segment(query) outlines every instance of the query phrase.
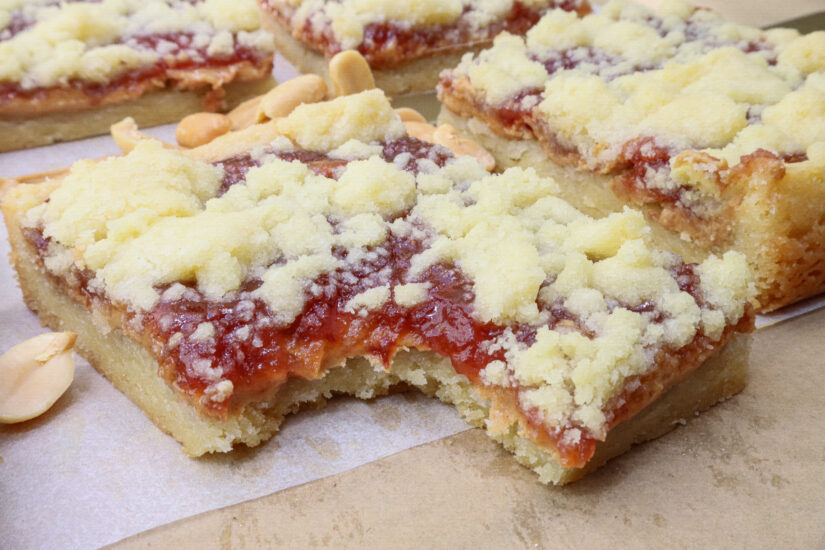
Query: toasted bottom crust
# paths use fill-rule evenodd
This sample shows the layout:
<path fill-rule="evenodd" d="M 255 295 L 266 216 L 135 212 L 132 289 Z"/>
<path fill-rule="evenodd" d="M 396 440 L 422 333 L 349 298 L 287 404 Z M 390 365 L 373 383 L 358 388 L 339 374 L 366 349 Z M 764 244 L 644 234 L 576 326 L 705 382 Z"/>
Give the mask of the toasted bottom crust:
<path fill-rule="evenodd" d="M 657 246 L 678 253 L 688 262 L 700 262 L 711 253 L 720 253 L 733 248 L 745 254 L 754 273 L 759 313 L 765 313 L 825 291 L 825 194 L 825 186 L 815 178 L 801 177 L 790 174 L 779 182 L 754 181 L 737 210 L 732 238 L 724 247 L 705 248 L 653 221 L 649 223 Z M 560 165 L 550 160 L 536 140 L 507 139 L 494 134 L 482 121 L 462 117 L 443 107 L 438 122 L 451 124 L 482 145 L 493 154 L 500 169 L 516 166 L 534 168 L 542 175 L 553 177 L 560 186 L 560 196 L 578 208 L 593 216 L 600 217 L 622 209 L 625 205 L 610 189 L 611 176 L 591 173 Z"/>
<path fill-rule="evenodd" d="M 396 69 L 372 69 L 376 85 L 390 96 L 434 90 L 441 70 L 456 66 L 464 54 L 469 51 L 478 52 L 484 47 L 477 46 L 458 52 L 446 53 L 416 60 Z M 262 13 L 265 27 L 273 33 L 276 47 L 280 53 L 302 73 L 314 73 L 322 76 L 331 87 L 328 69 L 328 58 L 308 47 L 293 37 L 288 30 L 268 14 Z"/>
<path fill-rule="evenodd" d="M 159 376 L 158 364 L 148 351 L 89 310 L 59 291 L 37 266 L 33 251 L 24 239 L 17 219 L 25 205 L 3 204 L 12 250 L 11 258 L 27 305 L 38 314 L 43 324 L 55 330 L 69 330 L 78 333 L 77 348 L 91 364 L 143 410 L 156 425 L 182 443 L 186 453 L 196 456 L 215 451 L 227 452 L 236 444 L 257 445 L 275 434 L 286 415 L 308 405 L 321 405 L 335 393 L 345 393 L 366 399 L 381 395 L 401 384 L 416 388 L 445 402 L 454 404 L 465 419 L 475 426 L 486 427 L 490 404 L 475 392 L 466 377 L 456 374 L 448 360 L 433 353 L 413 351 L 398 353 L 389 371 L 373 367 L 364 359 L 350 360 L 342 367 L 331 369 L 324 378 L 312 381 L 291 379 L 272 400 L 247 406 L 242 413 L 225 421 L 203 416 Z M 573 481 L 639 442 L 660 436 L 697 413 L 734 394 L 744 387 L 747 372 L 749 335 L 736 335 L 723 350 L 707 361 L 687 379 L 667 392 L 643 412 L 612 430 L 605 442 L 600 443 L 592 460 L 583 468 L 563 469 L 551 454 L 519 435 L 516 424 L 490 435 L 515 454 L 517 460 L 537 472 L 544 483 L 564 484 Z"/>
<path fill-rule="evenodd" d="M 146 94 L 136 99 L 95 109 L 54 113 L 35 117 L 0 117 L 0 152 L 29 148 L 108 133 L 111 125 L 126 117 L 132 116 L 140 127 L 146 127 L 178 121 L 186 115 L 203 110 L 203 99 L 212 89 L 186 91 L 176 90 L 163 90 Z M 226 109 L 230 109 L 249 98 L 266 92 L 275 85 L 274 79 L 267 79 L 243 82 L 234 82 L 224 85 Z"/>

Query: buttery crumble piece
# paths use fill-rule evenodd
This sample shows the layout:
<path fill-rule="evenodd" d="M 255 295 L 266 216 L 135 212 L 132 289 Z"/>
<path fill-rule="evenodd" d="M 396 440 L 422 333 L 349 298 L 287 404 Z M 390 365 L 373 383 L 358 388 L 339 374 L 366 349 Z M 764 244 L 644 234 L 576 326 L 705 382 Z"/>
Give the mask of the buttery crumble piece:
<path fill-rule="evenodd" d="M 285 132 L 271 149 L 265 144 L 256 152 L 206 163 L 147 140 L 123 157 L 80 163 L 40 201 L 26 203 L 22 232 L 50 281 L 72 297 L 86 296 L 103 315 L 151 352 L 163 377 L 205 417 L 228 420 L 272 398 L 289 379 L 323 382 L 350 358 L 364 356 L 388 377 L 408 349 L 430 350 L 447 358 L 452 382 L 470 392 L 468 418 L 510 419 L 505 425 L 488 424 L 491 435 L 504 438 L 513 430 L 564 469 L 583 468 L 612 427 L 627 420 L 725 346 L 737 331 L 748 331 L 751 315 L 746 304 L 752 288 L 744 256 L 731 252 L 695 265 L 653 247 L 641 214 L 631 209 L 593 220 L 554 195 L 558 184 L 531 171 L 515 168 L 491 176 L 471 157 L 453 157 L 446 149 L 400 134 L 400 120 L 382 93 L 373 91 L 306 106 L 273 124 Z M 340 112 L 348 121 L 302 126 L 303 121 L 325 120 Z M 345 144 L 356 158 L 345 159 L 326 155 Z M 415 368 L 406 380 L 420 386 L 430 382 Z"/>

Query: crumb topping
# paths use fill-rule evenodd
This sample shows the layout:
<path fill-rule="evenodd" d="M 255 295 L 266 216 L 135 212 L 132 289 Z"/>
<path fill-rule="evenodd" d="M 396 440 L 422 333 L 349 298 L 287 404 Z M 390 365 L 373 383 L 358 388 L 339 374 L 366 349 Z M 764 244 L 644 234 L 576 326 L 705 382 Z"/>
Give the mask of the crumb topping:
<path fill-rule="evenodd" d="M 388 103 L 382 92 L 376 89 L 359 94 L 353 99 L 348 95 L 323 103 L 300 105 L 287 117 L 276 122 L 278 130 L 301 147 L 313 151 L 328 151 L 341 147 L 346 155 L 346 144 L 352 140 L 365 143 L 400 137 L 406 134 L 403 124 L 393 111 L 387 109 Z M 349 144 L 350 155 L 353 149 L 365 148 Z M 336 149 L 336 155 L 340 155 L 342 151 Z M 357 102 L 356 108 L 351 107 Z"/>
<path fill-rule="evenodd" d="M 240 383 L 226 384 L 228 366 L 215 359 L 215 347 L 228 337 L 222 316 L 231 317 L 232 341 L 243 342 L 249 351 L 267 349 L 261 330 L 288 330 L 292 323 L 305 322 L 305 310 L 332 307 L 325 297 L 345 296 L 340 312 L 369 322 L 418 311 L 423 315 L 416 324 L 435 323 L 432 343 L 446 337 L 437 317 L 462 314 L 466 307 L 471 316 L 450 331 L 461 342 L 454 361 L 468 354 L 483 362 L 482 383 L 514 390 L 522 410 L 572 441 L 605 435 L 611 404 L 627 383 L 653 369 L 658 351 L 675 350 L 709 334 L 717 339 L 744 314 L 751 278 L 742 255 L 732 252 L 691 268 L 674 255 L 653 249 L 641 213 L 629 209 L 603 219 L 592 219 L 554 195 L 558 185 L 531 170 L 511 169 L 491 176 L 473 158 L 445 156 L 439 148 L 415 157 L 408 151 L 385 156 L 373 155 L 338 166 L 333 172 L 316 171 L 309 158 L 324 159 L 310 152 L 301 162 L 296 144 L 293 161 L 264 152 L 255 156 L 259 162 L 220 195 L 222 174 L 230 170 L 188 158 L 155 142 L 143 142 L 125 157 L 77 164 L 49 200 L 27 212 L 30 225 L 39 227 L 63 254 L 55 265 L 66 265 L 65 251 L 70 251 L 75 267 L 91 271 L 96 289 L 148 317 L 188 299 L 194 312 L 213 305 L 222 314 L 188 317 L 179 330 L 172 317 L 160 316 L 160 329 L 177 334 L 167 347 L 185 350 L 186 373 L 204 382 L 207 401 L 223 404 Z M 332 111 L 354 120 L 349 131 L 338 125 L 330 131 L 336 137 L 309 137 L 307 142 L 332 149 L 360 136 L 357 120 L 386 120 L 384 136 L 367 136 L 383 142 L 382 155 L 392 151 L 391 141 L 400 122 L 379 91 L 308 106 L 281 122 L 297 139 L 298 121 L 324 121 Z M 331 331 L 324 318 L 311 317 L 306 331 Z M 391 341 L 392 324 L 380 325 L 381 341 Z M 367 151 L 379 142 L 350 145 L 350 150 Z M 292 150 L 279 139 L 278 150 Z M 426 310 L 428 302 L 437 303 L 435 310 Z"/>
<path fill-rule="evenodd" d="M 0 83 L 15 83 L 25 90 L 45 87 L 64 86 L 74 81 L 104 84 L 127 71 L 159 63 L 196 62 L 206 55 L 217 58 L 233 54 L 236 46 L 267 53 L 273 52 L 271 35 L 262 29 L 259 15 L 254 0 L 131 0 L 71 1 L 36 0 L 31 2 L 8 2 L 0 7 Z"/>

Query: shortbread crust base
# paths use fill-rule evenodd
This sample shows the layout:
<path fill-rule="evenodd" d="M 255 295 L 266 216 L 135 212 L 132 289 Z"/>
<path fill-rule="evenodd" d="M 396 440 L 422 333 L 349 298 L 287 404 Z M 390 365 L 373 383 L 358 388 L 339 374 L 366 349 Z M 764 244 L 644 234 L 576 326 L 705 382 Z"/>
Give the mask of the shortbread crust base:
<path fill-rule="evenodd" d="M 211 452 L 228 452 L 237 444 L 257 445 L 274 435 L 286 415 L 309 405 L 320 406 L 334 394 L 343 393 L 366 399 L 385 394 L 393 388 L 403 384 L 455 405 L 464 418 L 474 426 L 486 428 L 490 404 L 475 391 L 465 376 L 456 374 L 448 360 L 430 352 L 400 352 L 394 359 L 389 372 L 374 367 L 363 359 L 349 360 L 345 366 L 329 370 L 325 377 L 312 381 L 292 379 L 270 401 L 250 404 L 240 414 L 225 421 L 203 416 L 160 377 L 158 364 L 148 351 L 106 320 L 61 292 L 38 266 L 34 251 L 24 238 L 20 226 L 20 216 L 38 200 L 21 192 L 27 184 L 20 184 L 8 192 L 3 202 L 3 210 L 11 244 L 11 257 L 26 304 L 38 314 L 42 323 L 55 330 L 68 330 L 78 333 L 76 345 L 80 353 L 119 390 L 137 404 L 157 426 L 181 442 L 186 453 L 195 456 Z M 573 481 L 636 444 L 662 435 L 703 410 L 735 394 L 745 386 L 750 336 L 737 334 L 718 354 L 708 360 L 684 381 L 671 389 L 640 414 L 613 429 L 605 442 L 598 444 L 595 457 L 583 468 L 564 469 L 550 454 L 518 434 L 515 424 L 506 432 L 489 434 L 513 453 L 518 461 L 537 472 L 544 483 L 563 484 Z"/>
<path fill-rule="evenodd" d="M 758 312 L 765 313 L 825 291 L 825 173 L 825 167 L 819 169 L 810 162 L 788 165 L 785 176 L 780 181 L 762 181 L 756 176 L 742 192 L 743 198 L 736 210 L 732 237 L 725 245 L 713 248 L 704 248 L 673 231 L 666 229 L 653 220 L 649 222 L 656 246 L 678 253 L 688 262 L 702 262 L 709 254 L 734 249 L 745 254 L 754 274 Z M 482 144 L 495 157 L 498 168 L 533 167 L 540 175 L 553 177 L 560 186 L 560 196 L 589 215 L 599 217 L 621 210 L 625 205 L 609 188 L 611 176 L 591 173 L 560 165 L 552 161 L 535 140 L 508 139 L 494 134 L 484 122 L 474 118 L 468 119 L 442 107 L 438 122 L 452 124 L 466 135 Z"/>
<path fill-rule="evenodd" d="M 434 90 L 441 70 L 456 66 L 465 53 L 479 51 L 489 43 L 460 51 L 436 55 L 416 60 L 396 69 L 372 69 L 376 86 L 390 96 Z M 333 90 L 328 69 L 329 60 L 323 55 L 306 46 L 295 38 L 277 21 L 270 15 L 261 10 L 264 27 L 274 35 L 277 51 L 302 73 L 313 73 L 322 76 Z"/>
<path fill-rule="evenodd" d="M 24 149 L 108 133 L 111 125 L 127 117 L 133 117 L 141 128 L 179 121 L 183 116 L 203 110 L 203 98 L 211 89 L 197 90 L 163 90 L 146 94 L 135 99 L 94 109 L 53 113 L 36 117 L 20 117 L 0 116 L 0 152 Z M 267 92 L 277 83 L 271 78 L 260 80 L 228 83 L 223 86 L 225 92 L 224 101 L 227 109 L 231 109 L 247 99 Z"/>

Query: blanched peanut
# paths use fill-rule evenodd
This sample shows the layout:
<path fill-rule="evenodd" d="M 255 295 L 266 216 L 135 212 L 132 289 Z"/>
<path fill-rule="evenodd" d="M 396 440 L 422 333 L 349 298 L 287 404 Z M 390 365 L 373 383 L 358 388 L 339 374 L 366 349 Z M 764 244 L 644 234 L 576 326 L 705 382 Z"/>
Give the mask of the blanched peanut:
<path fill-rule="evenodd" d="M 457 130 L 452 126 L 448 124 L 442 124 L 437 127 L 433 133 L 432 137 L 434 142 L 450 149 L 457 156 L 465 155 L 474 157 L 487 171 L 492 171 L 495 167 L 495 159 L 485 148 L 478 143 L 470 139 L 459 136 Z"/>
<path fill-rule="evenodd" d="M 395 109 L 396 114 L 398 114 L 402 122 L 416 122 L 427 123 L 427 119 L 417 111 L 411 108 L 405 107 Z"/>
<path fill-rule="evenodd" d="M 256 111 L 255 122 L 261 122 L 268 119 L 273 119 L 287 116 L 298 106 L 304 103 L 314 103 L 324 100 L 328 90 L 325 81 L 319 76 L 312 74 L 306 74 L 286 81 L 263 95 Z"/>
<path fill-rule="evenodd" d="M 232 130 L 240 130 L 251 126 L 257 122 L 257 112 L 263 96 L 257 96 L 241 103 L 227 114 L 232 123 Z"/>
<path fill-rule="evenodd" d="M 204 112 L 193 114 L 183 118 L 176 128 L 176 138 L 178 143 L 182 146 L 190 148 L 196 147 L 210 142 L 219 136 L 229 132 L 232 128 L 232 120 L 226 115 L 215 113 L 209 113 Z"/>
<path fill-rule="evenodd" d="M 110 132 L 112 137 L 123 153 L 129 153 L 136 146 L 138 142 L 149 138 L 148 136 L 140 132 L 134 118 L 128 117 L 110 126 Z"/>
<path fill-rule="evenodd" d="M 407 121 L 403 122 L 409 136 L 432 143 L 435 143 L 433 136 L 436 129 L 435 127 L 425 122 Z"/>
<path fill-rule="evenodd" d="M 72 348 L 77 335 L 71 332 L 43 334 L 25 341 L 11 348 L 0 357 L 0 423 L 17 423 L 36 417 L 48 410 L 68 388 L 74 377 L 74 360 Z"/>
<path fill-rule="evenodd" d="M 461 137 L 453 126 L 445 124 L 436 127 L 425 122 L 411 121 L 403 121 L 408 135 L 415 138 L 447 147 L 457 156 L 472 156 L 488 171 L 492 171 L 495 167 L 495 159 L 483 146 L 470 139 Z"/>
<path fill-rule="evenodd" d="M 354 94 L 375 88 L 374 77 L 367 61 L 360 53 L 354 50 L 347 50 L 338 53 L 329 61 L 329 73 L 337 96 L 342 96 Z"/>
<path fill-rule="evenodd" d="M 136 123 L 133 118 L 128 117 L 110 126 L 110 132 L 114 140 L 123 153 L 128 153 L 133 150 L 138 143 L 144 140 L 155 139 L 150 135 L 140 132 Z M 161 141 L 163 147 L 171 149 L 180 149 L 178 146 L 166 143 Z"/>

